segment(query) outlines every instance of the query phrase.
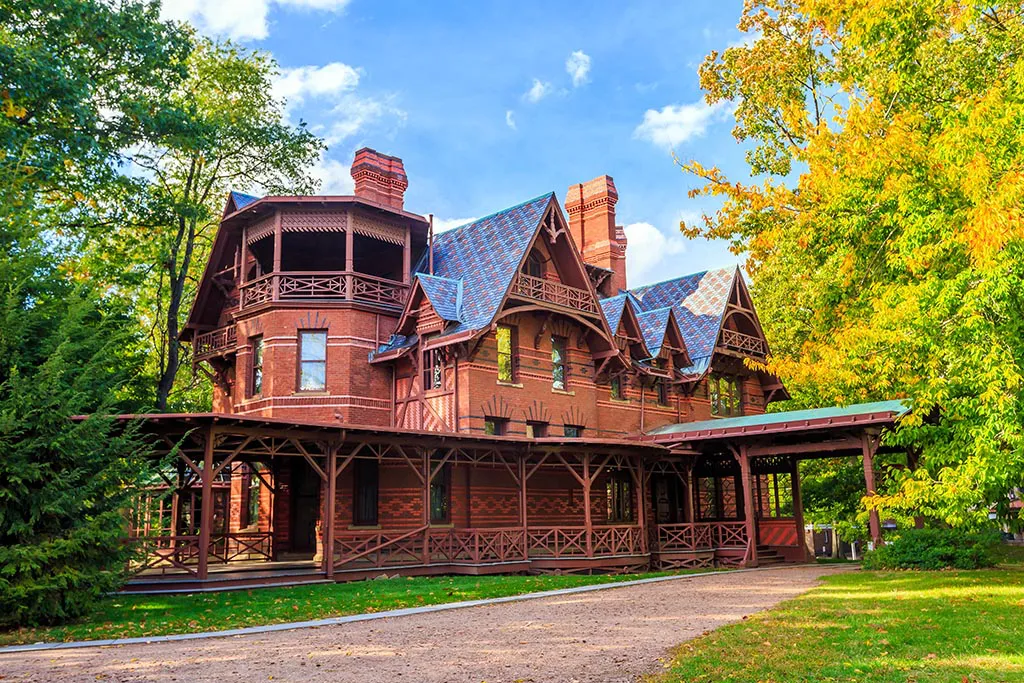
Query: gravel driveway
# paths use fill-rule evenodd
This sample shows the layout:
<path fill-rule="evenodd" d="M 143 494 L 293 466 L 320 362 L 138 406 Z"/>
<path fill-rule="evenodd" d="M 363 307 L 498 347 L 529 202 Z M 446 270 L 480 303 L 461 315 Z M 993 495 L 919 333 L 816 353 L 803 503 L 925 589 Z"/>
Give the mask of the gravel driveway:
<path fill-rule="evenodd" d="M 701 577 L 518 602 L 284 632 L 189 641 L 0 655 L 0 678 L 4 681 L 289 681 L 459 683 L 632 681 L 640 674 L 656 670 L 670 647 L 794 596 L 817 584 L 820 576 L 843 570 L 834 566 L 805 566 Z"/>

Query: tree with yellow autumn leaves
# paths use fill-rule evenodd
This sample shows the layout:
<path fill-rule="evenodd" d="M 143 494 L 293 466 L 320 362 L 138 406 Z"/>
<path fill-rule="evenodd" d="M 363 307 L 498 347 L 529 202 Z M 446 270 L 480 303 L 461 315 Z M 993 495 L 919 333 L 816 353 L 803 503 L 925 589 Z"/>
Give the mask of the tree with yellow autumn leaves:
<path fill-rule="evenodd" d="M 735 110 L 734 136 L 746 146 L 751 181 L 737 182 L 695 160 L 680 165 L 699 182 L 690 195 L 720 198 L 720 209 L 696 225 L 682 225 L 686 234 L 728 239 L 744 255 L 774 355 L 767 364 L 787 382 L 800 404 L 817 405 L 905 397 L 915 409 L 890 440 L 910 447 L 911 459 L 899 455 L 886 464 L 885 489 L 867 503 L 895 515 L 920 515 L 956 525 L 980 524 L 993 504 L 1004 517 L 1010 515 L 1008 495 L 1024 484 L 1024 60 L 1024 11 L 1018 3 L 975 4 L 948 0 L 747 0 L 739 25 L 749 41 L 708 56 L 699 71 L 708 104 L 729 103 Z"/>

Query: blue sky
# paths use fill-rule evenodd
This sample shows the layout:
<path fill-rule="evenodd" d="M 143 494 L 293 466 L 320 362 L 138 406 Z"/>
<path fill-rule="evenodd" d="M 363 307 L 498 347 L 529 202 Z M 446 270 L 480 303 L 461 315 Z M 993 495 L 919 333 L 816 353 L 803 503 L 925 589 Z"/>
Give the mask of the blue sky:
<path fill-rule="evenodd" d="M 714 205 L 685 196 L 695 182 L 674 166 L 671 153 L 719 166 L 731 176 L 744 177 L 743 151 L 730 134 L 732 122 L 727 109 L 704 105 L 696 71 L 707 52 L 742 40 L 736 28 L 742 0 L 678 2 L 592 0 L 584 3 L 480 0 L 475 2 L 336 0 L 182 0 L 164 4 L 164 16 L 189 20 L 206 34 L 227 37 L 272 53 L 283 70 L 276 86 L 293 120 L 303 119 L 329 142 L 329 149 L 317 171 L 324 181 L 323 193 L 351 193 L 348 171 L 354 150 L 366 145 L 403 158 L 410 182 L 405 208 L 421 214 L 433 213 L 443 227 L 484 215 L 552 190 L 563 200 L 567 186 L 606 173 L 614 177 L 619 194 L 618 220 L 627 227 L 630 287 L 739 261 L 724 244 L 683 238 L 677 229 L 680 217 L 694 218 Z"/>

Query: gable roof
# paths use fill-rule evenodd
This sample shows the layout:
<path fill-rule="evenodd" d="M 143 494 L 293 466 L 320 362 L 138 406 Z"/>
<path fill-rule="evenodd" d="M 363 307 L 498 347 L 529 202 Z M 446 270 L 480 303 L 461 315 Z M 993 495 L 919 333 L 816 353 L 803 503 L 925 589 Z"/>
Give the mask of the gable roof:
<path fill-rule="evenodd" d="M 236 210 L 239 210 L 259 199 L 259 197 L 254 196 L 234 191 L 230 191 L 230 198 L 234 204 Z"/>
<path fill-rule="evenodd" d="M 458 324 L 445 331 L 444 336 L 483 328 L 491 324 L 545 212 L 549 204 L 555 200 L 553 193 L 548 193 L 436 236 L 433 247 L 433 276 L 453 281 L 462 280 L 462 301 Z M 425 253 L 415 268 L 416 273 L 426 273 L 429 258 Z"/>
<path fill-rule="evenodd" d="M 664 343 L 667 329 L 672 313 L 672 307 L 665 307 L 657 309 L 641 312 L 638 318 L 645 345 L 653 358 L 658 356 Z"/>
<path fill-rule="evenodd" d="M 683 336 L 688 354 L 693 365 L 684 370 L 684 374 L 700 374 L 709 366 L 738 269 L 733 267 L 701 272 L 631 290 L 645 312 L 655 311 L 660 308 L 671 307 Z"/>
<path fill-rule="evenodd" d="M 436 313 L 443 319 L 447 321 L 459 321 L 463 292 L 463 281 L 417 272 L 416 277 L 425 295 Z"/>

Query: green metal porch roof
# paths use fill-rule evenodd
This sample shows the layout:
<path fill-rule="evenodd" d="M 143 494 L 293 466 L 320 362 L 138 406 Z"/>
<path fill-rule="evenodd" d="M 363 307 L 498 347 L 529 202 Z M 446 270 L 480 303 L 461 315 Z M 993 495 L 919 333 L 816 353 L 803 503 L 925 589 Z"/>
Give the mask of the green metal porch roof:
<path fill-rule="evenodd" d="M 906 400 L 890 400 L 850 405 L 843 407 L 836 406 L 810 409 L 778 412 L 727 418 L 717 418 L 695 422 L 666 425 L 647 432 L 647 437 L 653 437 L 655 441 L 670 439 L 708 438 L 806 429 L 825 428 L 834 425 L 869 422 L 894 421 L 911 410 Z"/>

